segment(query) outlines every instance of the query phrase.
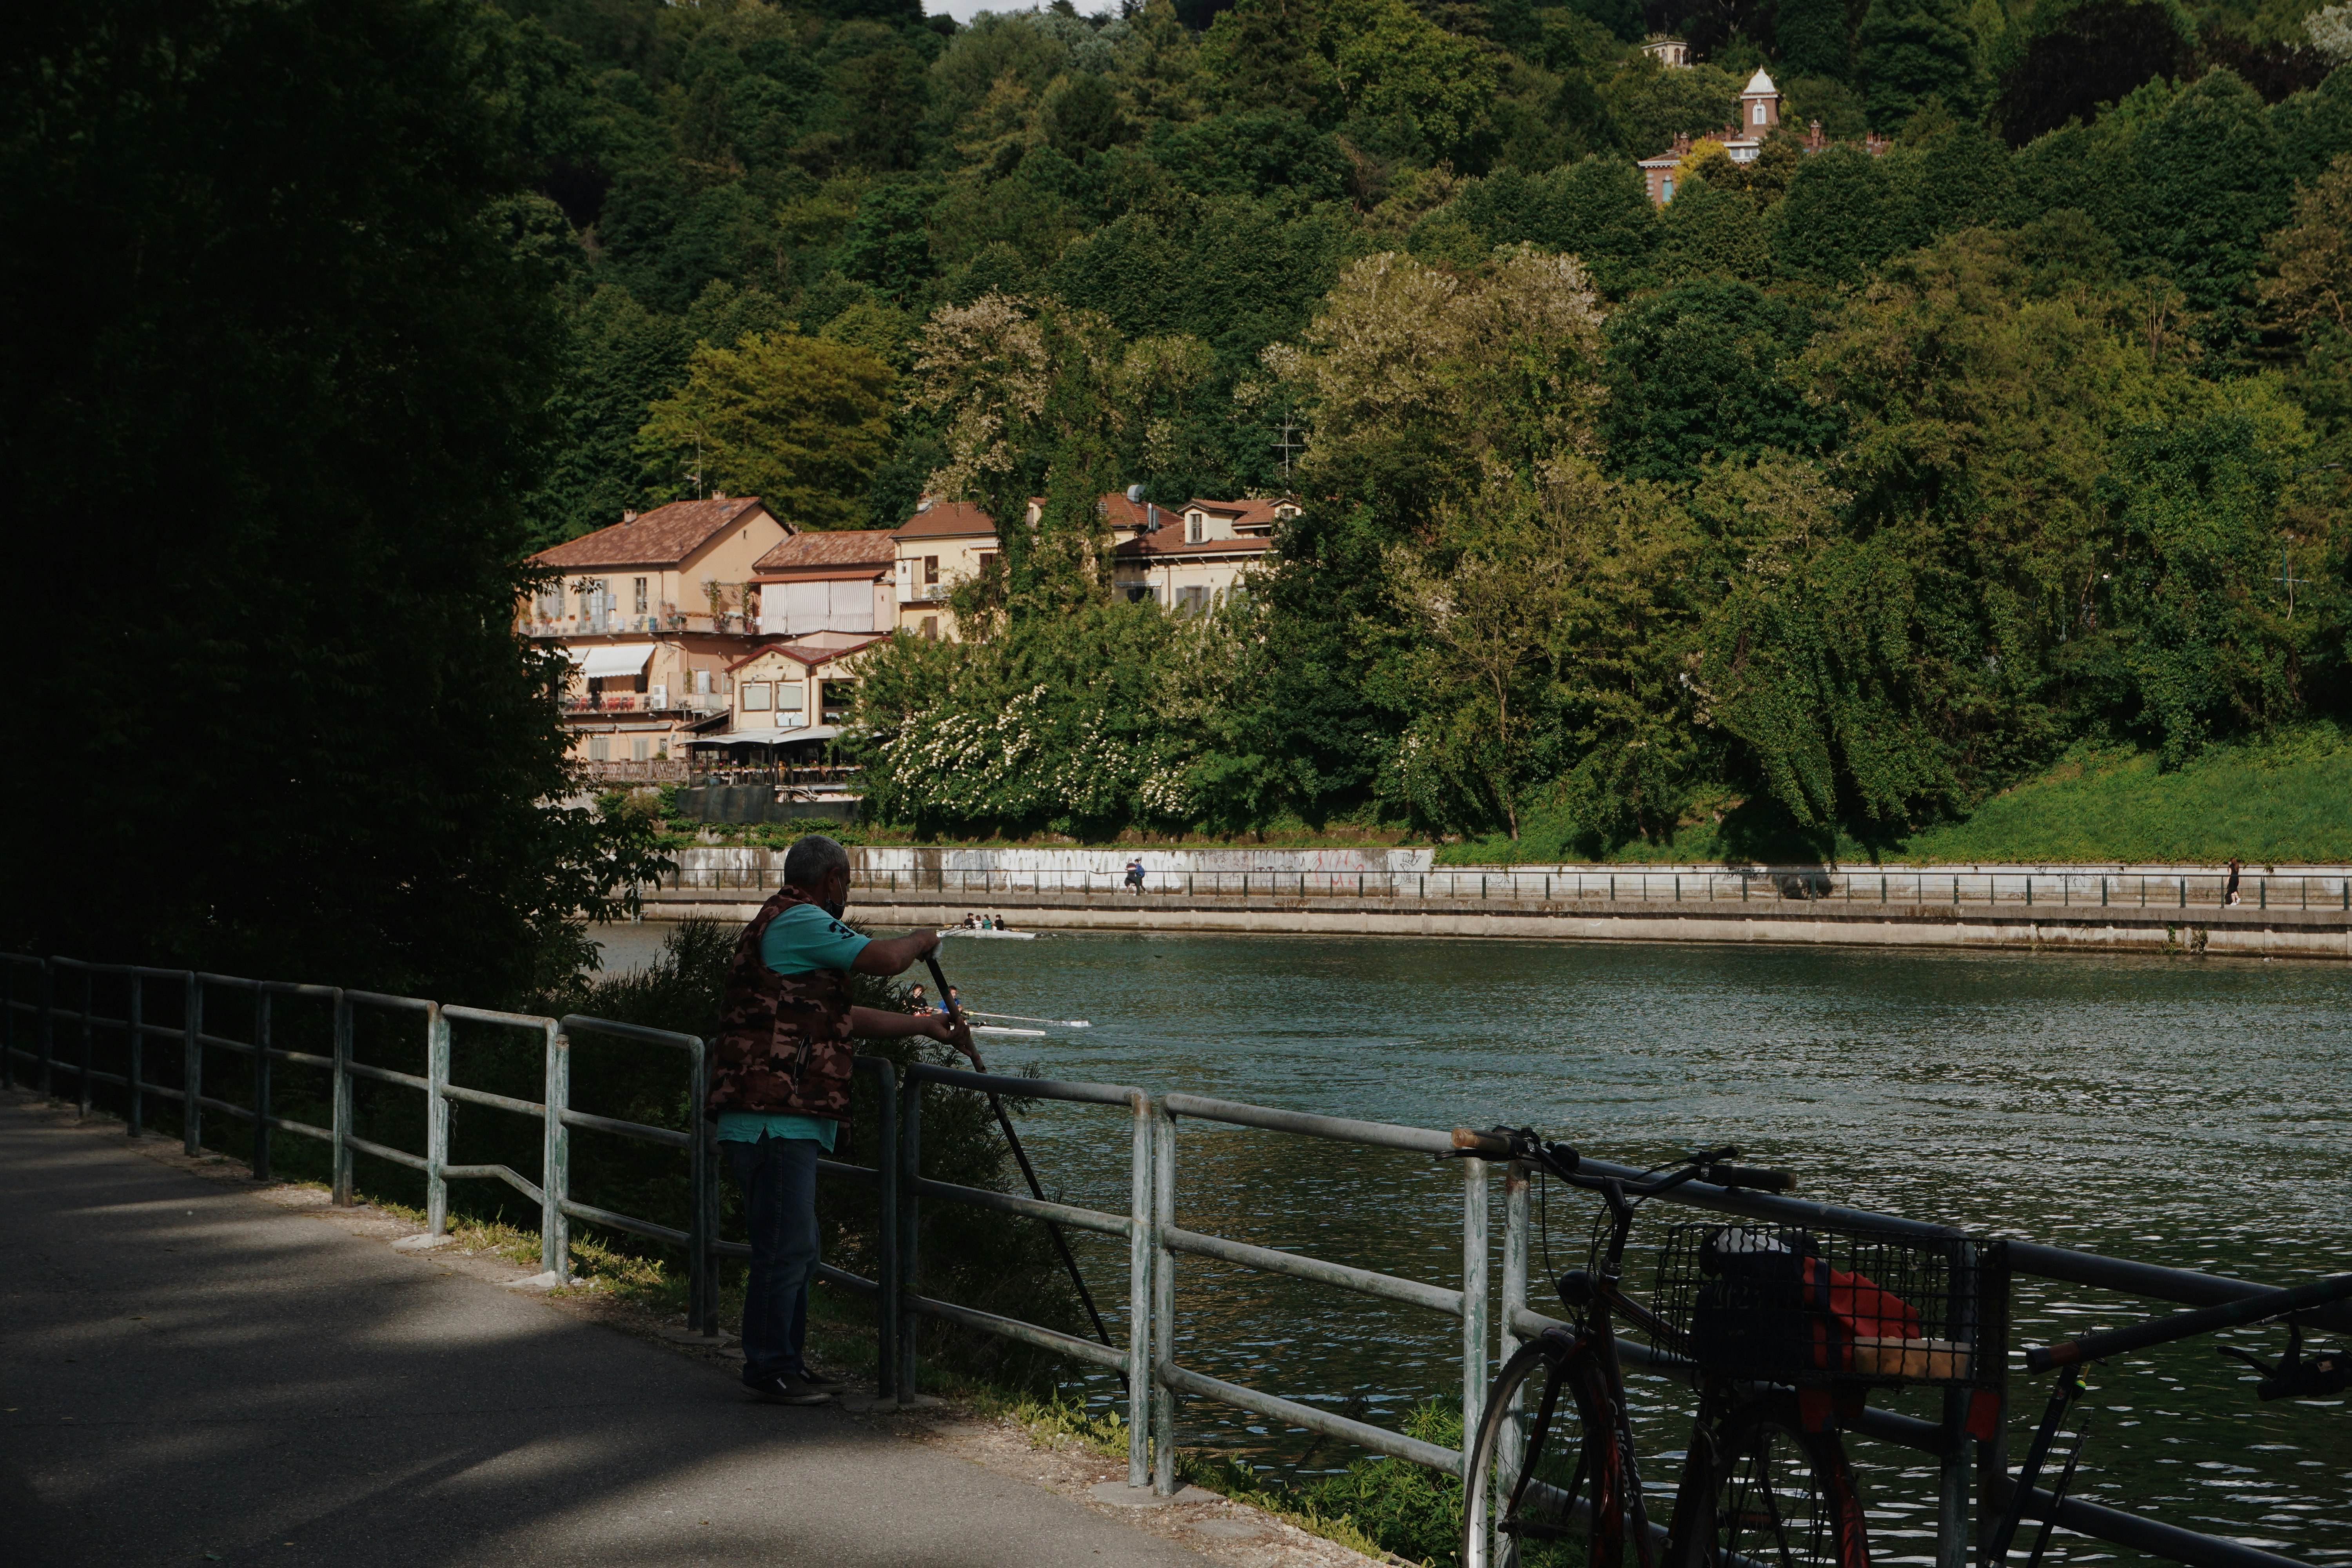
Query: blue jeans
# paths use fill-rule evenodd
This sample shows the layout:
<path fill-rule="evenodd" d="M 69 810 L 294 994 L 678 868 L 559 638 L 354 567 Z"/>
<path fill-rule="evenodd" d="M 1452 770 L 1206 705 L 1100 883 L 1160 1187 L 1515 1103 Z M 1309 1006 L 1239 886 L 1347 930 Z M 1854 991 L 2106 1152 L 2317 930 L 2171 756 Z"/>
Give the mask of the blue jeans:
<path fill-rule="evenodd" d="M 741 1337 L 745 1358 L 743 1381 L 752 1384 L 780 1374 L 806 1375 L 803 1352 L 805 1337 L 808 1286 L 819 1257 L 819 1235 L 814 1208 L 816 1166 L 822 1149 L 815 1140 L 777 1139 L 764 1134 L 757 1142 L 725 1141 L 721 1144 L 744 1198 L 751 1257 L 746 1285 Z"/>

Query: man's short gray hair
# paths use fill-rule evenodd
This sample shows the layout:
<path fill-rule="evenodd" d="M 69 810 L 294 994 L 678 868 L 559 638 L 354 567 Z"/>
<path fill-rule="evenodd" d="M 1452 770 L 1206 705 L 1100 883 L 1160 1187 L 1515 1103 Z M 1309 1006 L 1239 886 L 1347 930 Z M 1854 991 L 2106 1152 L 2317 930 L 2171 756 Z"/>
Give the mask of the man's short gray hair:
<path fill-rule="evenodd" d="M 821 888 L 825 879 L 836 869 L 847 872 L 849 862 L 845 848 L 835 839 L 822 834 L 811 834 L 802 837 L 792 846 L 785 858 L 783 879 L 793 886 L 813 891 Z"/>

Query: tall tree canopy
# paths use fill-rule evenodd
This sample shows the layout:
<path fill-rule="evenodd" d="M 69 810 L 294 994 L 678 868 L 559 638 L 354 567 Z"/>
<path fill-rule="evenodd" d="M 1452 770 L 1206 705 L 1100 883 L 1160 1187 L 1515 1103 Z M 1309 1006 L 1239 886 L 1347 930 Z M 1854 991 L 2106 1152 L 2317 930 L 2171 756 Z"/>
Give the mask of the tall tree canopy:
<path fill-rule="evenodd" d="M 493 998 L 580 953 L 565 925 L 608 897 L 620 872 L 596 814 L 553 805 L 569 790 L 548 659 L 526 654 L 511 629 L 526 536 L 521 518 L 561 342 L 545 268 L 524 259 L 514 105 L 524 80 L 514 26 L 467 0 L 299 0 L 167 5 L 101 0 L 30 13 L 10 28 L 0 74 L 18 111 L 0 145 L 0 212 L 13 238 L 0 260 L 0 497 L 29 594 L 11 620 L 13 643 L 35 668 L 30 722 L 60 743 L 49 769 L 11 769 L 10 816 L 29 826 L 11 857 L 10 939 L 97 958 L 170 959 L 268 974 Z"/>

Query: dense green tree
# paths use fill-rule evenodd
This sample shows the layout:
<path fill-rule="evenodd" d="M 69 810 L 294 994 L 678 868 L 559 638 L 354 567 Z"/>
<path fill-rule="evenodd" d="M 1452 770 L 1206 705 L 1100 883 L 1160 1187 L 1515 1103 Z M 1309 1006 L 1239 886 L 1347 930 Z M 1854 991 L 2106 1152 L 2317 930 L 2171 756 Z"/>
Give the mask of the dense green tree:
<path fill-rule="evenodd" d="M 887 449 L 891 371 L 876 354 L 851 343 L 806 339 L 789 328 L 772 334 L 752 334 L 732 348 L 698 344 L 688 357 L 685 382 L 669 396 L 652 405 L 636 441 L 654 488 L 666 498 L 696 498 L 713 489 L 761 496 L 772 514 L 795 530 L 857 527 L 865 519 L 866 496 Z"/>
<path fill-rule="evenodd" d="M 1973 111 L 1977 68 L 1974 41 L 1959 0 L 1872 0 L 1856 35 L 1856 68 L 1874 127 L 1883 132 L 1896 130 L 1935 99 L 1959 114 Z"/>
<path fill-rule="evenodd" d="M 1634 158 L 1656 156 L 1679 134 L 1706 135 L 1738 120 L 1738 96 L 1745 79 L 1705 62 L 1684 69 L 1664 69 L 1645 54 L 1612 78 L 1601 89 L 1601 99 L 1623 139 L 1624 150 Z"/>
<path fill-rule="evenodd" d="M 444 0 L 153 5 L 101 0 L 20 16 L 0 62 L 17 120 L 0 145 L 0 212 L 16 239 L 0 262 L 0 509 L 42 526 L 16 530 L 25 579 L 80 589 L 33 597 L 13 631 L 71 679 L 36 682 L 30 720 L 55 739 L 64 793 L 21 771 L 9 809 L 45 825 L 12 854 L 11 946 L 496 1001 L 582 960 L 578 924 L 642 866 L 593 814 L 551 805 L 570 792 L 551 659 L 526 652 L 511 631 L 528 536 L 520 501 L 531 482 L 562 339 L 544 270 L 517 258 L 500 212 L 523 184 L 501 70 L 516 33 L 499 14 Z"/>
<path fill-rule="evenodd" d="M 2118 629 L 2131 634 L 2119 651 L 2137 710 L 2128 716 L 2173 765 L 2196 753 L 2210 739 L 2269 728 L 2299 711 L 2295 646 L 2281 603 L 2262 591 L 2281 549 L 2275 510 L 2282 479 L 2272 432 L 2247 412 L 2231 408 L 2171 427 L 2139 431 L 2123 445 L 2109 489 L 2116 516 L 2115 572 L 2105 597 Z"/>
<path fill-rule="evenodd" d="M 1819 450 L 1834 432 L 1834 415 L 1810 403 L 1794 362 L 1811 334 L 1808 314 L 1741 282 L 1709 279 L 1680 284 L 1612 316 L 1606 328 L 1608 398 L 1601 418 L 1611 458 L 1622 472 L 1635 478 L 1688 483 L 1709 457 L 1747 459 L 1767 450 L 1808 454 Z"/>
<path fill-rule="evenodd" d="M 1755 205 L 1744 194 L 1721 188 L 1700 177 L 1678 183 L 1674 200 L 1663 216 L 1664 243 L 1660 257 L 1662 268 L 1669 278 L 1717 277 L 1761 280 L 1771 272 L 1771 257 L 1763 224 Z"/>
<path fill-rule="evenodd" d="M 1175 130 L 1154 147 L 1153 155 L 1181 185 L 1199 195 L 1245 197 L 1297 207 L 1344 199 L 1353 166 L 1335 136 L 1314 127 L 1303 115 L 1286 111 L 1261 110 L 1220 115 Z"/>
<path fill-rule="evenodd" d="M 1783 276 L 1826 284 L 1858 284 L 1888 258 L 1916 243 L 1919 232 L 1916 210 L 1885 162 L 1851 146 L 1836 146 L 1806 160 L 1790 184 L 1787 195 L 1772 209 L 1768 223 L 1776 269 Z"/>
<path fill-rule="evenodd" d="M 2281 170 L 2281 149 L 2259 96 L 2230 72 L 2216 70 L 2173 99 L 2156 120 L 2140 127 L 2132 143 L 2121 233 L 2126 262 L 2158 272 L 2184 292 L 2192 310 L 2241 315 L 2263 254 L 2261 235 L 2285 221 L 2293 193 Z"/>
<path fill-rule="evenodd" d="M 558 382 L 547 408 L 554 422 L 545 481 L 526 508 L 534 547 L 558 542 L 616 522 L 624 510 L 642 510 L 649 500 L 635 441 L 647 407 L 682 379 L 690 340 L 680 319 L 645 310 L 619 284 L 605 284 L 570 314 L 569 336 Z"/>
<path fill-rule="evenodd" d="M 2116 102 L 2150 78 L 2180 75 L 2197 44 L 2195 26 L 2176 0 L 2041 0 L 2003 41 L 1996 64 L 2000 92 L 1990 110 L 2011 144 L 2020 146 L 2074 119 L 2091 120 L 2102 105 Z"/>
<path fill-rule="evenodd" d="M 1597 156 L 1537 175 L 1505 169 L 1487 178 L 1467 182 L 1448 210 L 1471 227 L 1482 250 L 1499 245 L 1527 244 L 1578 254 L 1598 289 L 1615 298 L 1651 282 L 1662 236 L 1659 215 L 1649 200 L 1641 173 L 1624 159 Z"/>
<path fill-rule="evenodd" d="M 1790 76 L 1844 77 L 1850 67 L 1850 41 L 1844 0 L 1782 0 L 1775 14 L 1774 36 L 1782 69 Z"/>

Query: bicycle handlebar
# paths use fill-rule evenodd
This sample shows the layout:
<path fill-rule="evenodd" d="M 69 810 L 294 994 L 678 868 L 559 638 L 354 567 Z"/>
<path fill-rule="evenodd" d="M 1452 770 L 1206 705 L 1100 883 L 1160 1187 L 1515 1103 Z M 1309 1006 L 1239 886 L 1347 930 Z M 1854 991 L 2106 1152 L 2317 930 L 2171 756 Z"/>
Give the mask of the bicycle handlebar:
<path fill-rule="evenodd" d="M 1463 1156 L 1493 1160 L 1524 1160 L 1545 1165 L 1561 1177 L 1580 1185 L 1599 1187 L 1607 1178 L 1576 1173 L 1581 1157 L 1574 1148 L 1561 1143 L 1544 1144 L 1530 1129 L 1496 1129 L 1486 1132 L 1457 1126 L 1450 1136 L 1454 1150 Z M 1632 1197 L 1651 1196 L 1695 1180 L 1723 1187 L 1783 1192 L 1794 1186 L 1793 1176 L 1785 1171 L 1739 1166 L 1723 1163 L 1738 1155 L 1738 1149 L 1727 1146 L 1690 1155 L 1675 1169 L 1650 1181 L 1626 1184 L 1623 1190 Z"/>
<path fill-rule="evenodd" d="M 1777 1169 L 1753 1168 L 1711 1163 L 1702 1169 L 1699 1180 L 1726 1188 L 1746 1188 L 1771 1192 L 1783 1192 L 1794 1187 L 1794 1179 L 1790 1173 Z"/>
<path fill-rule="evenodd" d="M 2185 1339 L 2221 1328 L 2254 1323 L 2352 1297 L 2352 1272 L 2296 1287 L 2263 1292 L 2216 1306 L 2086 1335 L 2078 1339 L 2027 1351 L 2028 1369 L 2039 1373 Z"/>

